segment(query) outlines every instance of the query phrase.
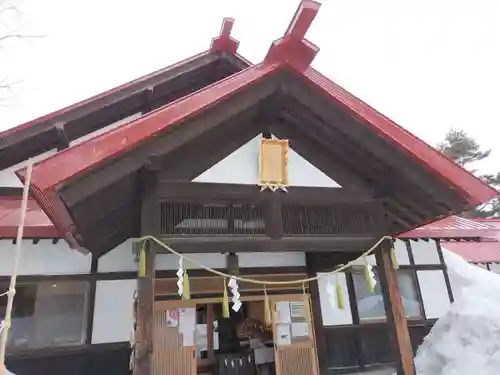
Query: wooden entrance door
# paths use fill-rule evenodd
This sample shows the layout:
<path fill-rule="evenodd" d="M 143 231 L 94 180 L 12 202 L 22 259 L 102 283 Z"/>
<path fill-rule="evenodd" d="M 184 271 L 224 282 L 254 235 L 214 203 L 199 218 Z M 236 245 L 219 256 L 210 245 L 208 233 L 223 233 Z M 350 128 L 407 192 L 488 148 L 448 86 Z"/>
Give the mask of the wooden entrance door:
<path fill-rule="evenodd" d="M 153 338 L 153 375 L 196 375 L 195 340 L 195 333 L 196 315 L 195 304 L 190 301 L 165 301 L 160 303 L 155 303 L 155 314 Z M 194 321 L 188 321 L 194 319 Z"/>
<path fill-rule="evenodd" d="M 306 306 L 303 295 L 297 295 L 289 296 L 273 296 L 271 301 L 273 316 L 273 334 L 274 336 L 276 375 L 303 375 L 305 374 L 318 375 L 318 369 L 315 340 L 312 322 L 311 312 Z"/>

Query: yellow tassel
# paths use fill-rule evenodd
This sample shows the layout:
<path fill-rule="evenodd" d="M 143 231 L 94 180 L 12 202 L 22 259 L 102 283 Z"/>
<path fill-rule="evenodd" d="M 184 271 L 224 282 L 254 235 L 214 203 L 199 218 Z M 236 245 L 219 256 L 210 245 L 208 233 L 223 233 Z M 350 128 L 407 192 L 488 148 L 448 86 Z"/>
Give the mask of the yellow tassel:
<path fill-rule="evenodd" d="M 272 319 L 270 303 L 267 293 L 266 287 L 264 285 L 264 293 L 265 297 L 264 302 L 264 315 L 265 325 L 268 327 L 272 326 Z"/>
<path fill-rule="evenodd" d="M 373 293 L 374 291 L 374 287 L 370 272 L 370 268 L 369 268 L 368 264 L 365 264 L 364 269 L 364 275 L 366 287 L 368 291 Z"/>
<path fill-rule="evenodd" d="M 309 322 L 310 322 L 311 317 L 311 315 L 312 317 L 310 308 L 309 297 L 306 292 L 305 283 L 303 285 L 304 311 L 304 317 L 308 323 Z"/>
<path fill-rule="evenodd" d="M 183 279 L 183 286 L 182 299 L 185 300 L 189 300 L 190 298 L 190 290 L 189 279 L 188 275 L 187 270 L 184 270 Z"/>
<path fill-rule="evenodd" d="M 223 288 L 223 293 L 222 310 L 223 316 L 224 318 L 228 318 L 230 317 L 229 308 L 229 303 L 227 291 L 226 279 L 224 279 Z"/>
<path fill-rule="evenodd" d="M 146 275 L 146 252 L 144 247 L 141 247 L 139 251 L 139 263 L 138 276 L 141 277 L 145 277 Z"/>
<path fill-rule="evenodd" d="M 339 309 L 343 310 L 344 308 L 344 303 L 342 291 L 341 286 L 339 282 L 338 276 L 337 274 L 336 282 L 336 286 L 337 304 Z"/>
<path fill-rule="evenodd" d="M 397 261 L 396 254 L 394 247 L 393 248 L 392 246 L 390 255 L 392 264 L 394 269 L 397 270 L 399 269 L 399 266 Z"/>

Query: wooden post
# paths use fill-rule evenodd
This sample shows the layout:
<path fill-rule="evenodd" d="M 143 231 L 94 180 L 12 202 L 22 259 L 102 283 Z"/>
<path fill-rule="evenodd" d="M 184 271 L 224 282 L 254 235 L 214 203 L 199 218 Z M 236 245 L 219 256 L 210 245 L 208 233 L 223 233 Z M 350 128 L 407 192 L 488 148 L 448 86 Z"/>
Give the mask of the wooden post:
<path fill-rule="evenodd" d="M 386 312 L 390 329 L 397 349 L 396 352 L 398 364 L 398 374 L 405 375 L 416 375 L 413 359 L 413 353 L 407 324 L 403 307 L 397 279 L 397 274 L 392 262 L 391 257 L 392 245 L 391 240 L 386 240 L 380 246 L 375 253 L 384 302 Z"/>
<path fill-rule="evenodd" d="M 135 361 L 133 371 L 134 375 L 153 375 L 152 353 L 154 344 L 153 340 L 154 318 L 154 305 L 155 263 L 155 254 L 154 247 L 148 241 L 145 245 L 146 269 L 144 277 L 138 276 L 137 303 L 137 327 L 136 332 Z"/>

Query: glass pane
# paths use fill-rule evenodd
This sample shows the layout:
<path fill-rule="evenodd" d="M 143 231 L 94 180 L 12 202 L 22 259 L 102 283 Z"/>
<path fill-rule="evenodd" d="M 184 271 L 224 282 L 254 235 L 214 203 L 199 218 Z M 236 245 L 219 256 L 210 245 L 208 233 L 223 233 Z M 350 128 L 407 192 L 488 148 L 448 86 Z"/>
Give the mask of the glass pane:
<path fill-rule="evenodd" d="M 357 270 L 353 272 L 353 277 L 359 315 L 361 320 L 374 320 L 385 319 L 386 315 L 384 303 L 380 288 L 377 269 L 373 268 L 373 272 L 376 283 L 374 292 L 370 292 L 367 287 L 363 271 Z M 421 317 L 421 310 L 417 295 L 413 274 L 411 272 L 403 270 L 398 270 L 398 282 L 400 289 L 405 315 L 412 318 Z"/>
<path fill-rule="evenodd" d="M 380 283 L 378 278 L 378 274 L 375 269 L 373 269 L 376 282 L 374 290 L 372 293 L 367 287 L 363 271 L 354 270 L 353 274 L 354 284 L 358 308 L 359 316 L 361 320 L 376 319 L 385 319 L 386 316 L 384 303 L 380 288 Z"/>
<path fill-rule="evenodd" d="M 88 282 L 77 281 L 79 282 L 45 282 L 33 284 L 17 285 L 12 314 L 12 324 L 9 334 L 9 346 L 24 348 L 79 344 L 83 342 L 84 337 L 86 308 L 88 289 Z M 4 314 L 6 301 L 2 300 L 0 304 L 1 314 Z"/>

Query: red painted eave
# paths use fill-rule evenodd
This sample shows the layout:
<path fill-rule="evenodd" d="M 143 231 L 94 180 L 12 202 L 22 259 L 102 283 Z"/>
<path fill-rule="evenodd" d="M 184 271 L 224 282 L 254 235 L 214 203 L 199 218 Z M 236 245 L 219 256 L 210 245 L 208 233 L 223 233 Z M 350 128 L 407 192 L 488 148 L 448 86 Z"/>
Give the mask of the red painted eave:
<path fill-rule="evenodd" d="M 399 238 L 404 239 L 433 238 L 441 239 L 450 238 L 458 239 L 477 238 L 495 237 L 499 231 L 493 226 L 456 216 L 451 216 L 423 226 L 397 236 Z"/>
<path fill-rule="evenodd" d="M 31 238 L 54 238 L 59 237 L 58 231 L 47 216 L 34 199 L 29 199 L 27 209 L 25 220 L 24 237 Z M 20 220 L 21 206 L 21 199 L 17 197 L 0 197 L 0 239 L 15 239 L 16 237 Z"/>
<path fill-rule="evenodd" d="M 223 100 L 248 86 L 261 80 L 278 69 L 278 65 L 265 65 L 259 64 L 242 71 L 203 89 L 180 99 L 166 106 L 99 136 L 62 151 L 40 162 L 33 167 L 32 180 L 32 185 L 42 192 L 51 189 L 67 180 L 84 172 L 89 169 L 134 147 L 139 143 L 157 135 L 169 127 L 193 117 L 218 102 Z M 19 170 L 15 172 L 22 181 L 24 170 Z"/>
<path fill-rule="evenodd" d="M 365 103 L 311 67 L 303 73 L 305 77 L 334 102 L 340 105 L 369 127 L 377 134 L 402 151 L 408 154 L 431 173 L 437 176 L 451 188 L 457 190 L 462 197 L 473 207 L 486 202 L 496 197 L 499 193 L 487 184 L 443 155 L 435 149 Z"/>
<path fill-rule="evenodd" d="M 14 133 L 46 121 L 60 116 L 77 109 L 85 105 L 106 97 L 126 89 L 129 87 L 169 70 L 173 69 L 212 53 L 211 49 L 183 60 L 179 62 L 151 73 L 129 82 L 96 95 L 84 100 L 59 110 L 45 115 L 9 129 L 7 129 L 0 133 L 0 138 L 8 136 Z"/>
<path fill-rule="evenodd" d="M 500 242 L 496 240 L 489 240 L 485 239 L 478 242 L 469 241 L 441 242 L 441 247 L 459 255 L 469 262 L 474 263 L 489 263 L 500 262 Z"/>

